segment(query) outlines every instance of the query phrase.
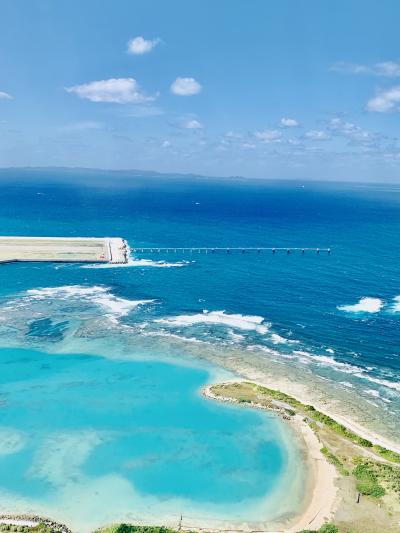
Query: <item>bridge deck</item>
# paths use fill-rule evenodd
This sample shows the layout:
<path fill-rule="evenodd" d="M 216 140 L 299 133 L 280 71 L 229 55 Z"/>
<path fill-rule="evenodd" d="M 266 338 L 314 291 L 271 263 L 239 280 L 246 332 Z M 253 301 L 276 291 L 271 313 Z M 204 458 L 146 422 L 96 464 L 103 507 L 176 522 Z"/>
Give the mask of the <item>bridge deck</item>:
<path fill-rule="evenodd" d="M 296 252 L 301 253 L 310 252 L 331 254 L 331 249 L 329 248 L 303 247 L 305 248 L 297 247 L 132 247 L 131 250 L 134 253 L 236 253 L 260 253 L 267 252 L 275 254 L 280 252 L 289 253 Z"/>

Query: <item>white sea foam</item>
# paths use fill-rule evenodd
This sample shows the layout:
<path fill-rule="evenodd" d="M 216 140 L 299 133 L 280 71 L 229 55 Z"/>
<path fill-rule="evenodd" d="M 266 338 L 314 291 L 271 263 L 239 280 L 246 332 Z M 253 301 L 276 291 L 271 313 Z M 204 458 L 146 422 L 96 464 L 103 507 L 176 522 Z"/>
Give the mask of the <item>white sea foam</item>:
<path fill-rule="evenodd" d="M 204 344 L 207 342 L 206 341 L 198 339 L 194 337 L 187 337 L 168 332 L 167 332 L 163 330 L 157 330 L 159 331 L 155 331 L 143 332 L 142 335 L 148 337 L 163 337 L 170 338 L 189 343 L 198 344 Z"/>
<path fill-rule="evenodd" d="M 345 381 L 341 381 L 343 382 L 338 382 L 342 385 L 349 388 L 354 388 L 354 385 L 352 383 Z"/>
<path fill-rule="evenodd" d="M 34 299 L 40 300 L 55 297 L 88 297 L 109 292 L 108 287 L 98 286 L 65 285 L 67 286 L 49 287 L 42 288 L 36 289 L 30 289 L 25 292 Z"/>
<path fill-rule="evenodd" d="M 168 262 L 164 260 L 156 261 L 151 260 L 147 259 L 136 259 L 130 258 L 127 263 L 114 264 L 106 263 L 105 264 L 101 263 L 86 264 L 81 266 L 81 268 L 101 269 L 114 268 L 121 268 L 144 267 L 167 268 L 175 268 L 184 267 L 190 264 L 192 262 L 186 261 Z"/>
<path fill-rule="evenodd" d="M 264 322 L 264 318 L 259 316 L 236 314 L 228 314 L 223 311 L 209 311 L 205 310 L 201 313 L 197 313 L 192 315 L 181 315 L 173 317 L 154 320 L 157 322 L 171 326 L 178 327 L 185 327 L 200 324 L 211 324 L 228 326 L 245 331 L 255 331 L 261 334 L 265 334 L 269 330 L 269 325 Z"/>
<path fill-rule="evenodd" d="M 229 335 L 231 339 L 235 342 L 240 342 L 244 340 L 245 338 L 245 336 L 241 334 L 237 333 L 233 330 L 229 330 Z"/>
<path fill-rule="evenodd" d="M 277 334 L 273 333 L 271 336 L 271 340 L 273 344 L 286 344 L 290 341 L 289 340 Z"/>
<path fill-rule="evenodd" d="M 374 389 L 366 389 L 363 391 L 367 394 L 372 396 L 376 398 L 380 398 L 380 392 Z"/>
<path fill-rule="evenodd" d="M 293 354 L 299 357 L 299 362 L 305 364 L 310 361 L 323 366 L 328 366 L 337 371 L 353 375 L 354 376 L 396 391 L 400 391 L 400 382 L 384 379 L 367 374 L 367 369 L 348 363 L 338 361 L 332 357 L 328 356 L 311 354 L 310 352 L 300 351 L 293 351 Z M 374 369 L 370 366 L 370 370 Z"/>
<path fill-rule="evenodd" d="M 350 305 L 346 305 L 338 306 L 337 308 L 342 311 L 354 313 L 377 313 L 381 310 L 385 303 L 379 298 L 369 297 L 362 297 L 357 304 Z"/>
<path fill-rule="evenodd" d="M 362 372 L 354 374 L 358 377 L 363 378 L 369 380 L 369 381 L 377 384 L 400 392 L 400 382 L 386 380 L 386 379 L 377 378 L 372 376 L 366 375 L 364 375 L 366 374 Z"/>
<path fill-rule="evenodd" d="M 400 295 L 395 297 L 394 298 L 393 300 L 394 302 L 391 307 L 391 311 L 394 312 L 400 312 Z"/>
<path fill-rule="evenodd" d="M 154 303 L 154 300 L 130 300 L 118 297 L 112 294 L 110 287 L 98 286 L 65 285 L 67 286 L 51 287 L 27 290 L 28 299 L 36 301 L 58 298 L 58 299 L 77 300 L 80 302 L 85 301 L 101 307 L 108 313 L 107 317 L 115 319 L 119 317 L 126 316 L 130 311 L 139 306 L 150 303 Z"/>

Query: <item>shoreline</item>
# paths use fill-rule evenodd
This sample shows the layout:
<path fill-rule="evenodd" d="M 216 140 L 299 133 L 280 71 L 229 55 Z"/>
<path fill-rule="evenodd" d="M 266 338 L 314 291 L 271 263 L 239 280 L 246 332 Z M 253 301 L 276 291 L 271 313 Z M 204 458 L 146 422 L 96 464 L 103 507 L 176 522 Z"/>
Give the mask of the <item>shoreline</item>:
<path fill-rule="evenodd" d="M 273 412 L 290 425 L 301 447 L 305 451 L 309 468 L 307 475 L 307 482 L 311 488 L 311 495 L 305 498 L 300 512 L 293 518 L 283 521 L 278 520 L 279 528 L 283 527 L 286 533 L 296 533 L 304 529 L 318 529 L 326 522 L 332 519 L 338 503 L 337 494 L 338 490 L 335 483 L 338 478 L 335 468 L 320 451 L 321 445 L 318 438 L 301 416 L 297 414 L 293 417 L 286 416 L 281 408 L 272 409 L 253 402 L 244 404 L 244 406 L 267 412 Z M 211 390 L 214 385 L 222 384 L 222 382 L 208 385 L 201 390 L 201 394 L 206 398 L 220 402 L 240 406 L 240 402 L 232 398 L 215 395 Z M 231 381 L 236 384 L 239 380 Z"/>
<path fill-rule="evenodd" d="M 371 441 L 375 445 L 381 446 L 397 453 L 400 453 L 400 445 L 382 436 L 377 433 L 362 426 L 350 418 L 339 414 L 328 409 L 323 405 L 313 399 L 312 402 L 313 406 L 319 411 L 334 419 L 348 429 L 361 437 Z M 280 391 L 290 396 L 294 397 L 301 402 L 305 404 L 310 403 L 310 399 L 299 394 L 289 387 L 282 387 L 276 384 L 254 380 L 251 380 L 254 384 L 266 387 L 270 387 Z M 244 379 L 242 380 L 235 380 L 238 381 L 247 381 Z"/>
<path fill-rule="evenodd" d="M 368 428 L 361 423 L 356 421 L 353 417 L 344 415 L 339 412 L 344 405 L 340 398 L 327 398 L 328 391 L 324 391 L 322 398 L 317 397 L 310 388 L 310 384 L 302 382 L 296 375 L 293 380 L 289 380 L 279 372 L 273 373 L 267 373 L 251 365 L 247 366 L 235 365 L 231 367 L 226 367 L 219 361 L 213 361 L 217 364 L 237 375 L 237 379 L 233 378 L 226 381 L 225 383 L 249 381 L 257 385 L 277 390 L 295 398 L 305 404 L 311 403 L 317 410 L 331 417 L 351 431 L 363 438 L 369 440 L 375 445 L 381 446 L 400 454 L 400 444 L 388 437 L 384 436 L 377 431 Z M 336 409 L 333 404 L 336 400 Z M 213 383 L 212 385 L 220 383 Z"/>

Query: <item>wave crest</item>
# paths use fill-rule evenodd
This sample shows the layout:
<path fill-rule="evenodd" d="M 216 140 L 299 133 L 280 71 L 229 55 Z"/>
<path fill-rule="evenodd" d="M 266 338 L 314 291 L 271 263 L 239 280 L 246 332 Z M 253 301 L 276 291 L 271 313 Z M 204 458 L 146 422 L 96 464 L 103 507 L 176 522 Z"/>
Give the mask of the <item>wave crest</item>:
<path fill-rule="evenodd" d="M 354 313 L 379 313 L 384 305 L 384 302 L 380 298 L 370 297 L 361 297 L 358 303 L 350 305 L 346 305 L 338 306 L 337 309 L 347 312 Z"/>
<path fill-rule="evenodd" d="M 236 314 L 228 314 L 224 311 L 212 311 L 204 310 L 203 312 L 190 315 L 179 315 L 174 317 L 158 319 L 154 321 L 160 323 L 170 326 L 185 327 L 201 324 L 207 324 L 222 325 L 246 331 L 255 331 L 261 334 L 265 334 L 269 328 L 269 324 L 266 324 L 263 317 L 259 316 Z"/>

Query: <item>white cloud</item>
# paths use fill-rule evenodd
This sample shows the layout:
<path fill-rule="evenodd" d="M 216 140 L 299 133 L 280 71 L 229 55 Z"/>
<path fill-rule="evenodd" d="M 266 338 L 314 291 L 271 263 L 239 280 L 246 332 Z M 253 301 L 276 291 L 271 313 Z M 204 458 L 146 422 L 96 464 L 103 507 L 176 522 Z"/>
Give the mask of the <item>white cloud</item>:
<path fill-rule="evenodd" d="M 372 134 L 364 130 L 360 127 L 353 123 L 347 122 L 340 118 L 334 118 L 330 120 L 328 126 L 329 130 L 333 132 L 334 134 L 343 136 L 360 143 L 370 143 L 375 140 L 377 140 L 377 135 Z"/>
<path fill-rule="evenodd" d="M 80 85 L 73 86 L 65 89 L 67 92 L 77 94 L 80 98 L 87 99 L 93 102 L 103 102 L 123 104 L 132 103 L 141 103 L 154 100 L 154 97 L 150 97 L 141 92 L 140 88 L 137 82 L 134 78 L 110 78 L 112 79 L 95 81 Z"/>
<path fill-rule="evenodd" d="M 374 97 L 368 101 L 367 106 L 367 111 L 378 112 L 383 112 L 400 111 L 400 86 L 396 86 L 389 89 L 381 91 Z"/>
<path fill-rule="evenodd" d="M 128 53 L 135 55 L 142 55 L 148 53 L 154 49 L 160 42 L 159 38 L 147 40 L 142 37 L 143 36 L 139 36 L 128 41 Z"/>
<path fill-rule="evenodd" d="M 322 141 L 327 140 L 330 138 L 328 134 L 324 131 L 318 130 L 311 130 L 307 132 L 306 131 L 305 136 L 306 138 L 311 140 L 318 141 Z"/>
<path fill-rule="evenodd" d="M 1 91 L 0 92 L 0 100 L 6 100 L 13 99 L 13 97 L 9 94 L 5 92 Z"/>
<path fill-rule="evenodd" d="M 186 121 L 183 125 L 183 127 L 187 129 L 201 129 L 203 128 L 203 124 L 197 120 L 194 119 Z"/>
<path fill-rule="evenodd" d="M 360 74 L 373 75 L 383 77 L 400 77 L 400 62 L 390 61 L 383 61 L 385 62 L 380 62 L 370 65 L 357 64 L 344 62 L 339 62 L 335 64 L 331 67 L 331 70 L 338 72 L 350 74 Z"/>
<path fill-rule="evenodd" d="M 164 140 L 161 146 L 164 148 L 167 148 L 171 146 L 171 142 L 167 140 Z"/>
<path fill-rule="evenodd" d="M 265 143 L 267 143 L 280 142 L 281 136 L 282 135 L 280 131 L 276 130 L 263 130 L 261 131 L 257 131 L 253 134 L 257 139 Z"/>
<path fill-rule="evenodd" d="M 296 120 L 291 118 L 287 118 L 283 117 L 280 121 L 280 125 L 284 127 L 295 127 L 299 126 L 299 122 Z"/>
<path fill-rule="evenodd" d="M 198 94 L 202 89 L 201 84 L 191 77 L 177 77 L 171 85 L 170 89 L 173 94 L 184 96 L 193 95 Z"/>

